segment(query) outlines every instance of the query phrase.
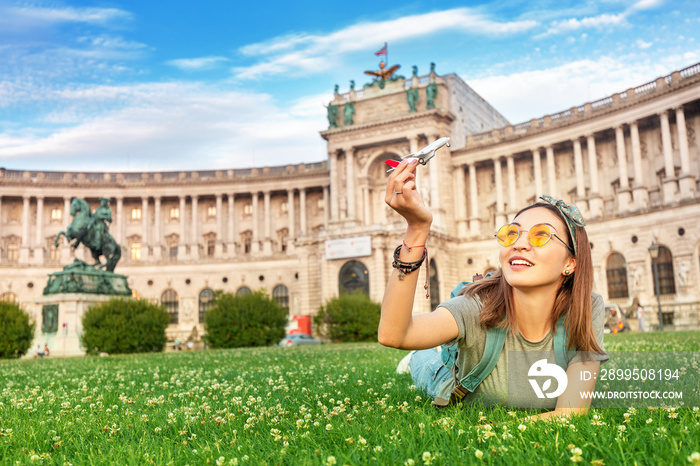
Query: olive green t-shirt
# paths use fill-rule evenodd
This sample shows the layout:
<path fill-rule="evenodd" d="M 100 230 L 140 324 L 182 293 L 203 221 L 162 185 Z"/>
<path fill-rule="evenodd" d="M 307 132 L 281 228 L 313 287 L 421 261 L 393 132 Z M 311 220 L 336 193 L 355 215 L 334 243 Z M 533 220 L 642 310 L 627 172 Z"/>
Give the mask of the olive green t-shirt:
<path fill-rule="evenodd" d="M 548 364 L 555 364 L 553 331 L 550 331 L 541 341 L 533 342 L 526 339 L 519 333 L 507 332 L 504 346 L 498 361 L 493 370 L 472 393 L 468 393 L 462 402 L 472 403 L 478 400 L 486 406 L 498 405 L 516 408 L 555 409 L 557 398 L 547 398 L 541 399 L 536 396 L 525 371 L 517 380 L 509 380 L 508 361 L 508 351 L 524 352 L 518 354 L 519 362 L 524 361 L 524 367 L 529 367 L 544 356 L 541 352 L 548 352 L 546 356 Z M 481 359 L 484 353 L 487 330 L 478 322 L 482 305 L 479 297 L 459 296 L 440 304 L 453 314 L 459 328 L 459 336 L 447 345 L 458 344 L 458 354 L 454 365 L 459 369 L 458 378 L 464 377 Z M 592 323 L 595 336 L 599 345 L 603 351 L 604 304 L 601 296 L 593 292 L 592 297 Z M 450 378 L 441 388 L 438 398 L 449 400 L 455 385 L 454 377 Z M 605 354 L 592 354 L 593 358 L 602 362 L 610 358 Z M 568 363 L 582 362 L 582 355 L 578 352 Z M 509 398 L 509 381 L 511 385 Z"/>

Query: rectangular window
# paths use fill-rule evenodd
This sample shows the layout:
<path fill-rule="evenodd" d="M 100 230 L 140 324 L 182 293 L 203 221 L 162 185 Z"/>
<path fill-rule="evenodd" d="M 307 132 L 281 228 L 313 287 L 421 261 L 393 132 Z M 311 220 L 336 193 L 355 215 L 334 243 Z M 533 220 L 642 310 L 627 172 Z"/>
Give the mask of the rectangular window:
<path fill-rule="evenodd" d="M 247 237 L 244 240 L 244 254 L 251 254 L 252 242 L 251 238 Z"/>
<path fill-rule="evenodd" d="M 141 247 L 140 243 L 132 243 L 131 246 L 130 252 L 130 256 L 132 261 L 140 261 L 141 257 Z"/>
<path fill-rule="evenodd" d="M 7 249 L 7 260 L 10 262 L 17 262 L 19 258 L 19 244 L 17 243 L 9 243 Z"/>
<path fill-rule="evenodd" d="M 247 215 L 252 215 L 253 209 L 253 208 L 252 204 L 246 204 L 244 207 L 244 214 Z"/>
<path fill-rule="evenodd" d="M 58 221 L 62 220 L 62 213 L 63 213 L 62 209 L 58 208 L 53 208 L 51 211 L 51 220 L 55 220 Z"/>
<path fill-rule="evenodd" d="M 179 219 L 180 217 L 180 212 L 179 207 L 171 207 L 170 209 L 169 218 L 174 220 L 175 219 Z"/>
<path fill-rule="evenodd" d="M 207 209 L 207 217 L 211 218 L 216 217 L 217 213 L 216 206 L 209 206 Z"/>
<path fill-rule="evenodd" d="M 207 253 L 209 257 L 213 257 L 215 254 L 215 241 L 208 241 L 207 246 Z"/>
<path fill-rule="evenodd" d="M 178 245 L 171 245 L 169 251 L 169 255 L 172 260 L 174 260 L 177 258 L 178 254 Z"/>
<path fill-rule="evenodd" d="M 131 210 L 131 219 L 134 220 L 140 220 L 141 218 L 141 209 L 139 208 L 135 208 Z"/>
<path fill-rule="evenodd" d="M 286 202 L 282 202 L 280 206 L 281 212 L 283 213 L 287 213 L 288 211 L 288 203 Z"/>

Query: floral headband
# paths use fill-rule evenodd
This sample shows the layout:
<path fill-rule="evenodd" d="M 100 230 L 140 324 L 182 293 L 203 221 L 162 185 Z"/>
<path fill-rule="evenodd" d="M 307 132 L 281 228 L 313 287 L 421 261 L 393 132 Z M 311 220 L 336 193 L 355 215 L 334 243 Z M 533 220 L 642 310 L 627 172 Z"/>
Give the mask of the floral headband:
<path fill-rule="evenodd" d="M 577 241 L 576 226 L 584 227 L 586 224 L 579 209 L 574 205 L 567 204 L 563 201 L 547 195 L 543 195 L 539 198 L 547 203 L 556 207 L 562 214 L 572 239 L 574 253 L 576 256 L 577 250 Z"/>

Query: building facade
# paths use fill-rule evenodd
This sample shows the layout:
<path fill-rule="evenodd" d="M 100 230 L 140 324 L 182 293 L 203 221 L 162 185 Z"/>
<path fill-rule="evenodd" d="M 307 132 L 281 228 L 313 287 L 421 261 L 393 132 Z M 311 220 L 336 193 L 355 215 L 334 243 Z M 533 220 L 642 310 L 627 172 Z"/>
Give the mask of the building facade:
<path fill-rule="evenodd" d="M 416 312 L 430 312 L 462 280 L 497 268 L 498 246 L 493 239 L 494 230 L 543 193 L 579 205 L 587 221 L 595 271 L 595 291 L 625 309 L 637 298 L 647 310 L 650 326 L 658 325 L 659 301 L 666 328 L 697 328 L 700 324 L 700 161 L 700 63 L 603 99 L 513 126 L 455 74 L 416 76 L 333 96 L 338 115 L 321 135 L 328 142 L 328 160 L 320 163 L 244 169 L 183 172 L 103 173 L 0 170 L 0 299 L 18 300 L 37 320 L 38 341 L 49 336 L 40 334 L 42 292 L 49 274 L 78 258 L 91 262 L 82 246 L 73 252 L 65 242 L 55 249 L 54 237 L 70 223 L 70 199 L 80 196 L 97 208 L 100 197 L 110 197 L 113 216 L 110 232 L 123 249 L 117 273 L 125 274 L 136 297 L 164 303 L 171 315 L 170 338 L 201 338 L 203 317 L 215 290 L 241 293 L 265 287 L 292 315 L 314 315 L 320 305 L 343 290 L 360 289 L 379 302 L 391 271 L 391 252 L 402 241 L 405 224 L 384 202 L 387 160 L 412 152 L 441 137 L 451 136 L 452 148 L 443 148 L 418 174 L 419 190 L 434 214 L 433 232 L 429 240 L 430 300 L 420 286 L 416 293 Z M 659 245 L 659 257 L 652 262 L 649 246 Z"/>

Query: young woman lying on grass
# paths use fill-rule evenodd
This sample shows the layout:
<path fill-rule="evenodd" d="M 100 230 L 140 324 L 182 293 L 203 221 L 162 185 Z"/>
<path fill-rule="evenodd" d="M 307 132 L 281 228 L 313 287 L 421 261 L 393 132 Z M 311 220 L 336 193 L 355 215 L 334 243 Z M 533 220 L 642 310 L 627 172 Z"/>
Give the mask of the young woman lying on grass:
<path fill-rule="evenodd" d="M 590 247 L 582 218 L 577 208 L 546 196 L 539 202 L 525 208 L 516 215 L 512 222 L 499 229 L 495 239 L 500 243 L 499 270 L 473 284 L 464 286 L 456 297 L 444 302 L 429 314 L 412 315 L 412 310 L 420 265 L 427 255 L 425 249 L 433 217 L 416 190 L 416 163 L 412 161 L 401 163 L 389 177 L 386 190 L 386 203 L 407 220 L 407 228 L 404 243 L 395 250 L 394 267 L 383 300 L 377 340 L 385 346 L 413 350 L 405 359 L 416 386 L 423 390 L 440 406 L 460 401 L 467 403 L 479 401 L 487 405 L 553 410 L 534 416 L 539 419 L 585 412 L 591 401 L 579 393 L 595 391 L 595 377 L 586 378 L 582 372 L 598 373 L 599 364 L 609 358 L 603 347 L 604 305 L 600 296 L 592 292 L 593 272 Z M 554 374 L 563 375 L 566 370 L 565 391 L 561 380 L 546 382 Z M 508 362 L 511 357 L 511 375 Z"/>

